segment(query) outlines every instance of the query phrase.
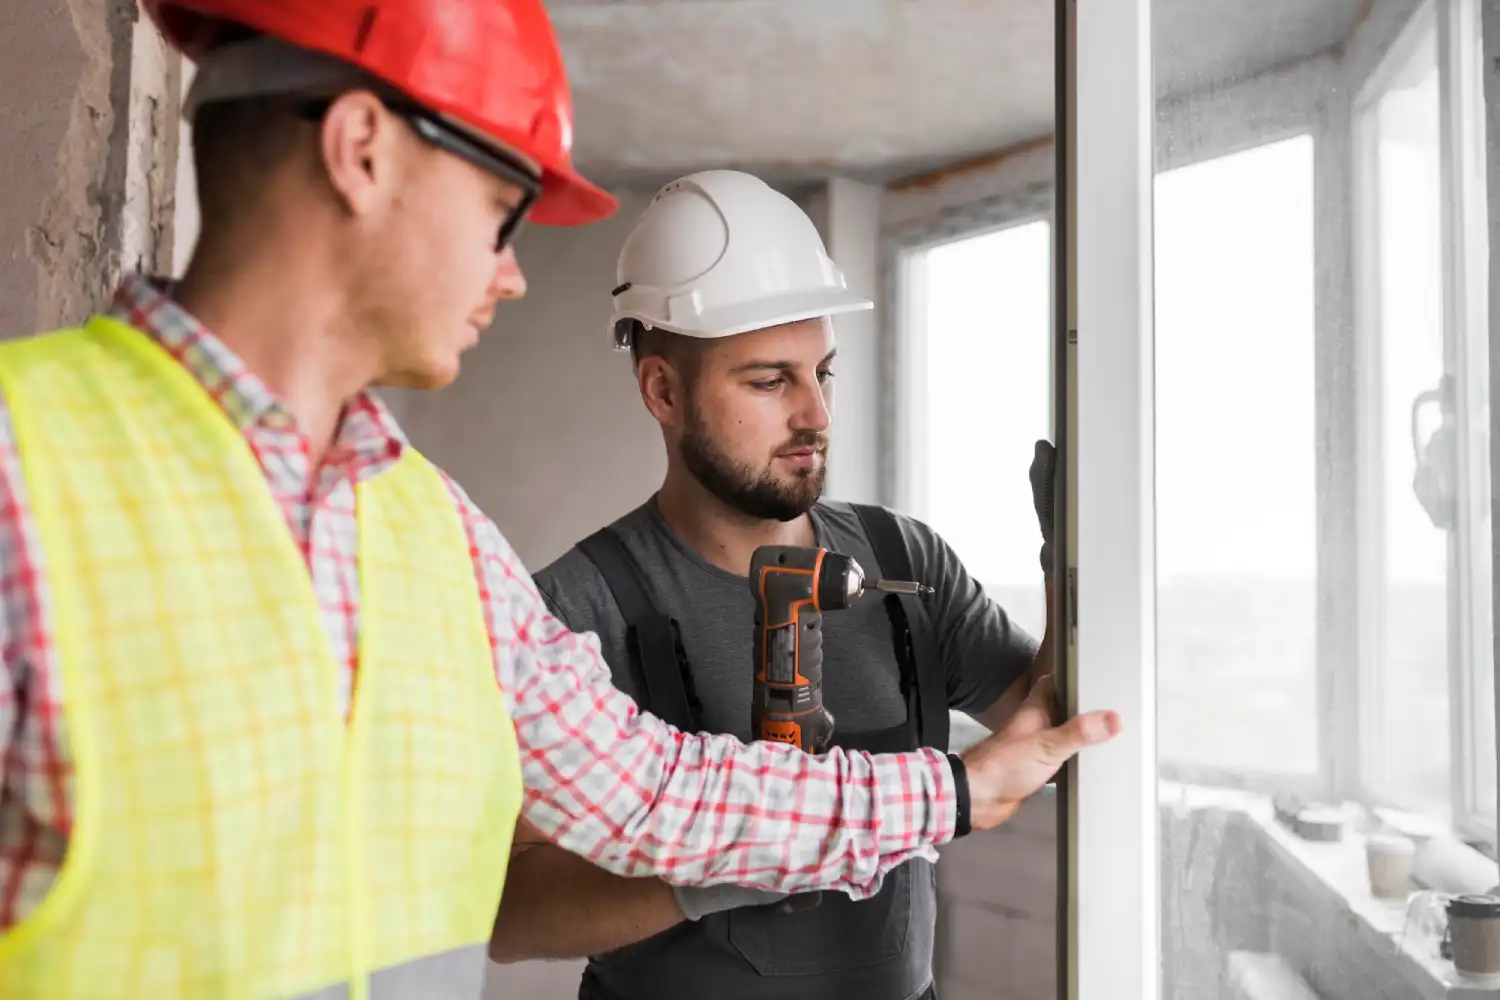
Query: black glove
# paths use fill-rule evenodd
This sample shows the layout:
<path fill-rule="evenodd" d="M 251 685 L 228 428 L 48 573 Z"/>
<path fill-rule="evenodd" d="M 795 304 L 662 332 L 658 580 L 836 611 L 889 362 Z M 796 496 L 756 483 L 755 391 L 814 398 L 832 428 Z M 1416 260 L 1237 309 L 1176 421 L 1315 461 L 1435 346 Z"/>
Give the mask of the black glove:
<path fill-rule="evenodd" d="M 1035 442 L 1034 457 L 1029 470 L 1029 476 L 1035 510 L 1037 514 L 1043 541 L 1040 553 L 1040 561 L 1045 575 L 1050 578 L 1053 571 L 1053 540 L 1054 534 L 1053 499 L 1056 471 L 1056 451 L 1052 444 L 1044 439 Z"/>

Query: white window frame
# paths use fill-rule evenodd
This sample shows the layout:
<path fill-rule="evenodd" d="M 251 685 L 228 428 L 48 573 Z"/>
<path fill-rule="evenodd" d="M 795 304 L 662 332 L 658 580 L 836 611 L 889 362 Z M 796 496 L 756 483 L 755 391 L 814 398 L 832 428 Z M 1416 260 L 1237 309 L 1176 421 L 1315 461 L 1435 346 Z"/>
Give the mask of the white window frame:
<path fill-rule="evenodd" d="M 1436 0 L 1444 183 L 1454 194 L 1444 199 L 1445 309 L 1456 379 L 1456 410 L 1472 416 L 1459 422 L 1459 523 L 1470 526 L 1486 519 L 1494 531 L 1486 436 L 1471 433 L 1478 426 L 1490 430 L 1478 401 L 1484 400 L 1492 414 L 1488 306 L 1488 211 L 1485 174 L 1485 124 L 1481 15 L 1478 0 Z M 1495 746 L 1480 745 L 1476 713 L 1484 673 L 1494 674 L 1493 552 L 1477 548 L 1466 534 L 1457 566 L 1457 594 L 1468 614 L 1461 616 L 1455 637 L 1464 654 L 1454 657 L 1451 698 L 1452 735 L 1453 821 L 1457 833 L 1496 847 L 1496 814 L 1479 808 L 1477 761 L 1481 753 L 1496 754 Z"/>
<path fill-rule="evenodd" d="M 1484 251 L 1487 244 L 1483 164 L 1484 132 L 1478 8 L 1476 0 L 1427 0 L 1412 14 L 1372 70 L 1360 81 L 1351 105 L 1354 210 L 1355 332 L 1358 380 L 1358 554 L 1359 656 L 1346 701 L 1355 710 L 1342 712 L 1343 793 L 1368 805 L 1406 806 L 1386 800 L 1370 781 L 1370 757 L 1383 734 L 1374 715 L 1380 682 L 1380 513 L 1383 503 L 1380 396 L 1371 379 L 1379 379 L 1378 255 L 1375 251 L 1375 163 L 1369 118 L 1397 68 L 1408 59 L 1424 34 L 1434 33 L 1437 45 L 1442 183 L 1444 378 L 1454 378 L 1455 413 L 1474 413 L 1474 400 L 1483 399 L 1488 378 L 1487 275 Z M 1477 753 L 1495 750 L 1477 747 L 1476 697 L 1483 671 L 1493 671 L 1495 645 L 1485 625 L 1491 617 L 1490 550 L 1476 551 L 1467 533 L 1491 500 L 1483 436 L 1473 436 L 1474 420 L 1458 420 L 1458 530 L 1448 533 L 1448 652 L 1450 751 L 1450 800 L 1455 833 L 1495 847 L 1495 818 L 1477 808 Z"/>
<path fill-rule="evenodd" d="M 1349 783 L 1344 790 L 1354 798 L 1374 804 L 1396 805 L 1378 794 L 1370 776 L 1372 755 L 1379 742 L 1382 634 L 1384 565 L 1381 553 L 1385 503 L 1381 377 L 1383 336 L 1378 298 L 1380 283 L 1378 243 L 1378 170 L 1372 120 L 1378 101 L 1390 90 L 1390 80 L 1409 59 L 1425 33 L 1435 30 L 1435 13 L 1430 2 L 1417 9 L 1359 84 L 1351 105 L 1353 187 L 1355 202 L 1352 224 L 1352 264 L 1355 274 L 1355 339 L 1357 405 L 1354 423 L 1358 441 L 1357 543 L 1358 655 L 1354 666 L 1355 711 L 1343 717 L 1354 733 L 1347 747 L 1355 754 L 1348 766 Z M 1450 551 L 1447 590 L 1450 608 L 1456 599 Z M 1445 372 L 1452 369 L 1445 335 Z M 1447 633 L 1452 639 L 1451 613 Z M 1450 672 L 1454 652 L 1450 647 Z"/>

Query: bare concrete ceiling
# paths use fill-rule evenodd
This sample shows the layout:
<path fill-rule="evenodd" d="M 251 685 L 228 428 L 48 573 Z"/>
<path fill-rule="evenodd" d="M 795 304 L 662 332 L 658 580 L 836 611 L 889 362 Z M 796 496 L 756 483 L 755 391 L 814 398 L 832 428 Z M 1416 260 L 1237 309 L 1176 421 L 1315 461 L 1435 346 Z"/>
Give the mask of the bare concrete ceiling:
<path fill-rule="evenodd" d="M 1051 0 L 548 0 L 573 82 L 577 119 L 577 157 L 583 168 L 607 183 L 651 185 L 690 169 L 736 165 L 788 184 L 836 173 L 884 181 L 1003 149 L 1050 133 L 1053 114 L 1053 8 Z M 1368 0 L 1156 0 L 1155 35 L 1158 93 L 1175 93 L 1250 75 L 1318 53 L 1341 42 L 1359 22 Z"/>

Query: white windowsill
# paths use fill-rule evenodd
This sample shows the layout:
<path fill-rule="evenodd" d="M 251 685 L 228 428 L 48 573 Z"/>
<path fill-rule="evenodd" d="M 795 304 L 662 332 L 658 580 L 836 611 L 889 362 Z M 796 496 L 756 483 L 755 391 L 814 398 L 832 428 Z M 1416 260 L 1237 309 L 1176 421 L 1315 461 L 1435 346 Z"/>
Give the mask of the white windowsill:
<path fill-rule="evenodd" d="M 1308 890 L 1332 899 L 1355 919 L 1348 921 L 1365 942 L 1388 959 L 1395 973 L 1412 986 L 1420 1000 L 1500 1000 L 1500 983 L 1468 980 L 1436 952 L 1436 945 L 1413 932 L 1401 947 L 1396 946 L 1407 919 L 1407 900 L 1385 900 L 1373 896 L 1369 889 L 1363 835 L 1350 831 L 1341 842 L 1322 843 L 1303 840 L 1276 821 L 1269 797 L 1254 792 L 1161 782 L 1161 807 L 1190 810 L 1214 808 L 1238 811 L 1254 822 L 1289 870 L 1302 877 Z M 986 736 L 988 731 L 965 715 L 953 713 L 951 748 L 957 753 Z"/>
<path fill-rule="evenodd" d="M 1355 919 L 1348 922 L 1376 952 L 1386 956 L 1394 972 L 1424 1000 L 1496 1000 L 1500 995 L 1500 982 L 1481 982 L 1466 978 L 1437 953 L 1435 943 L 1412 932 L 1407 943 L 1397 945 L 1407 918 L 1408 901 L 1378 899 L 1369 891 L 1363 836 L 1350 831 L 1341 842 L 1325 843 L 1305 841 L 1275 820 L 1271 802 L 1264 796 L 1243 792 L 1162 783 L 1162 805 L 1191 809 L 1212 807 L 1239 811 L 1253 821 L 1291 871 L 1303 877 L 1308 890 L 1328 895 Z"/>

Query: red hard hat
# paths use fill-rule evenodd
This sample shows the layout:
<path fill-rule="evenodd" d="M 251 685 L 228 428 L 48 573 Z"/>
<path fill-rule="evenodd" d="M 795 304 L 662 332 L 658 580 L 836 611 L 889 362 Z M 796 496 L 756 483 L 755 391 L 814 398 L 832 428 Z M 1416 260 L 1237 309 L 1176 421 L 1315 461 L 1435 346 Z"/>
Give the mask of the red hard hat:
<path fill-rule="evenodd" d="M 391 85 L 432 111 L 446 115 L 541 164 L 544 185 L 531 216 L 539 225 L 581 225 L 606 218 L 618 209 L 618 200 L 577 174 L 572 164 L 572 105 L 566 74 L 554 33 L 541 0 L 140 0 L 141 6 L 173 47 L 192 60 L 215 45 L 227 23 L 346 61 Z"/>

